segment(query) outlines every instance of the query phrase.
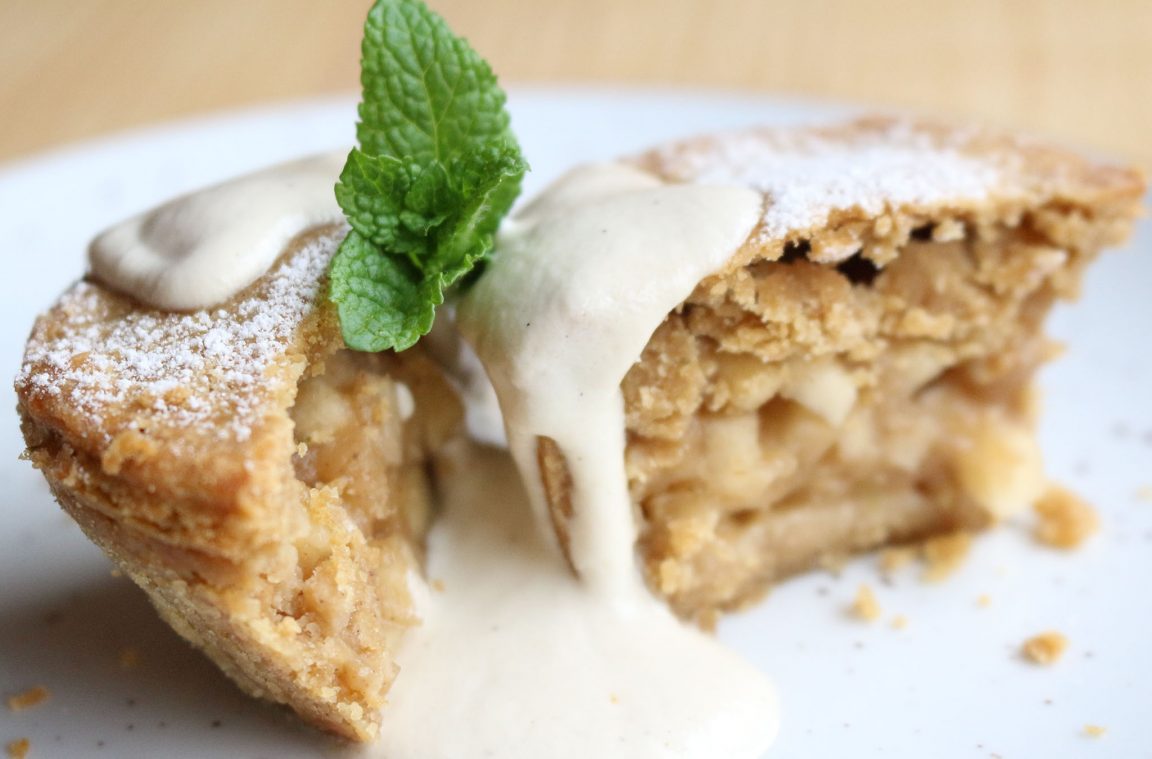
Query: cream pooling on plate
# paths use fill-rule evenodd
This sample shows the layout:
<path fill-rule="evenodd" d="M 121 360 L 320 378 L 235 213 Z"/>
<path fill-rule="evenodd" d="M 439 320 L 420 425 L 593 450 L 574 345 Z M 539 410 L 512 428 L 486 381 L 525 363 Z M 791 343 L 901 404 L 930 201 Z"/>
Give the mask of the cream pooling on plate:
<path fill-rule="evenodd" d="M 406 635 L 397 657 L 402 671 L 389 692 L 378 741 L 371 753 L 383 759 L 453 759 L 488 756 L 510 759 L 663 759 L 669 757 L 755 759 L 770 745 L 778 726 L 775 696 L 770 684 L 758 671 L 702 632 L 679 622 L 659 600 L 640 594 L 623 608 L 574 576 L 533 515 L 513 463 L 505 450 L 468 444 L 449 452 L 439 470 L 444 512 L 429 535 L 427 573 L 439 590 L 415 593 L 423 623 Z"/>
<path fill-rule="evenodd" d="M 506 452 L 487 449 L 449 456 L 442 476 L 447 508 L 429 538 L 428 576 L 446 582 L 444 593 L 417 592 L 422 624 L 407 635 L 397 656 L 402 672 L 389 694 L 380 744 L 372 750 L 389 759 L 455 757 L 481 746 L 507 757 L 755 757 L 768 747 L 777 729 L 775 695 L 764 677 L 710 638 L 679 621 L 645 589 L 634 560 L 636 529 L 623 466 L 624 428 L 620 382 L 664 316 L 734 253 L 758 221 L 762 198 L 750 189 L 666 184 L 638 170 L 614 164 L 579 169 L 553 186 L 502 229 L 499 254 L 461 307 L 461 322 L 493 376 L 529 497 L 516 480 Z M 91 263 L 96 278 L 157 308 L 177 310 L 211 307 L 235 295 L 267 270 L 293 236 L 310 227 L 340 219 L 331 191 L 341 164 L 333 155 L 283 165 L 175 200 L 105 232 L 93 245 Z M 549 435 L 566 455 L 576 486 L 569 553 L 581 576 L 573 575 L 550 535 L 534 454 L 536 435 Z M 521 317 L 536 329 L 518 330 Z"/>
<path fill-rule="evenodd" d="M 390 692 L 381 732 L 382 756 L 398 759 L 490 755 L 528 757 L 756 757 L 769 747 L 778 725 L 774 691 L 762 675 L 709 637 L 683 624 L 644 587 L 635 558 L 637 531 L 624 468 L 624 411 L 620 383 L 659 324 L 706 276 L 722 267 L 748 237 L 761 215 L 761 195 L 745 188 L 665 184 L 650 174 L 619 164 L 585 166 L 564 177 L 503 226 L 489 268 L 459 305 L 458 324 L 487 369 L 500 401 L 510 446 L 526 489 L 514 478 L 506 456 L 489 449 L 452 463 L 445 479 L 446 512 L 430 535 L 428 573 L 446 586 L 423 603 L 424 625 L 405 639 L 398 658 L 403 671 Z M 579 577 L 573 574 L 554 539 L 537 463 L 537 439 L 551 438 L 566 457 L 574 490 L 568 556 Z M 428 735 L 419 716 L 437 712 L 443 729 Z"/>

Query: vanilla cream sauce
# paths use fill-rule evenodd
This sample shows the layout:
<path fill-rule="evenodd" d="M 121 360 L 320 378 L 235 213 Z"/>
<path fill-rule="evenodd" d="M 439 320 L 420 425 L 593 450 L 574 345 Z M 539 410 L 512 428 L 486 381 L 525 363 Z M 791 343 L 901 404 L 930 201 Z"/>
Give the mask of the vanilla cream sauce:
<path fill-rule="evenodd" d="M 344 219 L 333 190 L 347 152 L 333 152 L 279 165 L 186 195 L 120 223 L 99 235 L 89 247 L 90 270 L 97 279 L 156 308 L 177 311 L 204 309 L 227 301 L 265 273 L 295 236 L 309 228 Z"/>
<path fill-rule="evenodd" d="M 603 591 L 615 603 L 627 603 L 644 595 L 635 565 L 636 526 L 625 471 L 625 425 L 621 382 L 660 323 L 708 275 L 720 269 L 749 236 L 762 214 L 762 196 L 746 188 L 689 184 L 667 185 L 655 176 L 622 164 L 587 165 L 572 171 L 503 225 L 494 255 L 483 276 L 465 296 L 458 309 L 458 326 L 485 366 L 500 402 L 511 452 L 516 459 L 541 524 L 549 524 L 543 484 L 537 464 L 537 439 L 551 437 L 564 453 L 573 484 L 573 517 L 570 524 L 570 559 L 583 580 Z"/>

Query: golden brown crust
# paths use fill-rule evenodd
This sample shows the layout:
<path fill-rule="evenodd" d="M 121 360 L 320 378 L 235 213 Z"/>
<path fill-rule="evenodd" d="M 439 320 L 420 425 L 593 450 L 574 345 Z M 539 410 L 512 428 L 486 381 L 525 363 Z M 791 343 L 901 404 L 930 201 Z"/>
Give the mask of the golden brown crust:
<path fill-rule="evenodd" d="M 266 542 L 260 531 L 268 511 L 279 511 L 278 493 L 292 448 L 290 421 L 282 413 L 292 402 L 305 365 L 343 346 L 333 313 L 314 304 L 334 230 L 305 234 L 274 270 L 218 310 L 179 314 L 155 311 L 86 279 L 73 287 L 34 324 L 16 386 L 22 413 L 59 437 L 107 476 L 105 498 L 116 516 L 155 538 L 226 559 L 242 559 L 254 544 Z M 139 503 L 132 494 L 143 488 L 155 497 Z M 277 466 L 252 468 L 252 460 L 278 462 Z"/>
<path fill-rule="evenodd" d="M 408 574 L 418 570 L 419 542 L 429 522 L 430 503 L 422 459 L 457 425 L 461 410 L 439 372 L 421 355 L 367 356 L 345 352 L 335 316 L 323 297 L 323 275 L 341 230 L 308 232 L 294 243 L 270 273 L 221 308 L 193 314 L 157 313 L 89 281 L 76 285 L 33 327 L 17 389 L 28 458 L 43 472 L 59 502 L 97 544 L 147 592 L 162 617 L 253 695 L 287 704 L 315 725 L 356 741 L 374 736 L 385 694 L 396 673 L 394 653 L 403 631 L 417 620 L 408 593 Z"/>
<path fill-rule="evenodd" d="M 957 238 L 960 223 L 977 228 L 1014 220 L 1046 206 L 1053 224 L 1066 225 L 1079 211 L 1084 218 L 1071 220 L 1090 226 L 1096 239 L 1086 240 L 1096 249 L 1125 239 L 1131 218 L 1138 214 L 1147 180 L 1139 170 L 1089 159 L 1072 151 L 1020 134 L 946 122 L 875 115 L 833 125 L 802 128 L 758 128 L 706 135 L 658 147 L 633 159 L 638 165 L 670 182 L 708 181 L 747 184 L 766 193 L 766 207 L 772 208 L 773 170 L 786 179 L 795 180 L 775 158 L 803 155 L 816 157 L 801 168 L 819 171 L 821 155 L 828 152 L 829 169 L 840 173 L 865 172 L 871 167 L 901 167 L 901 161 L 884 155 L 871 165 L 868 160 L 873 151 L 909 151 L 913 159 L 949 156 L 978 168 L 982 187 L 974 187 L 943 170 L 939 173 L 940 193 L 927 190 L 922 200 L 913 192 L 897 201 L 879 194 L 893 186 L 877 183 L 871 198 L 856 192 L 851 198 L 875 201 L 877 208 L 838 205 L 835 193 L 826 198 L 804 195 L 805 207 L 765 218 L 786 223 L 755 229 L 746 248 L 729 262 L 729 271 L 756 259 L 779 260 L 789 242 L 807 241 L 814 261 L 836 263 L 858 251 L 883 266 L 896 247 L 907 242 L 912 231 L 931 223 L 939 241 Z M 787 223 L 816 216 L 815 224 Z M 948 180 L 957 181 L 949 193 Z"/>

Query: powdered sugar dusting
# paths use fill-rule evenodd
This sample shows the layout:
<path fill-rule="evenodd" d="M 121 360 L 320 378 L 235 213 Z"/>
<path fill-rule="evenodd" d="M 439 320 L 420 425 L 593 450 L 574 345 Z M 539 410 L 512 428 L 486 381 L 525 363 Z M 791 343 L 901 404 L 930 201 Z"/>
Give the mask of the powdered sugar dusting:
<path fill-rule="evenodd" d="M 791 233 L 823 225 L 834 210 L 858 208 L 870 215 L 904 205 L 961 204 L 985 199 L 1001 180 L 1001 169 L 991 161 L 963 153 L 957 145 L 943 145 L 931 135 L 898 122 L 881 131 L 848 132 L 836 138 L 805 130 L 750 131 L 686 146 L 674 146 L 656 154 L 663 169 L 673 180 L 748 186 L 765 194 L 766 201 L 760 236 L 762 240 L 784 239 Z"/>
<path fill-rule="evenodd" d="M 344 232 L 325 235 L 305 244 L 266 276 L 248 296 L 232 306 L 185 313 L 172 313 L 134 307 L 120 311 L 104 288 L 86 281 L 79 282 L 60 299 L 48 329 L 39 327 L 29 342 L 17 384 L 29 393 L 56 397 L 74 413 L 84 414 L 99 428 L 106 415 L 132 413 L 147 417 L 150 424 L 211 428 L 220 438 L 248 439 L 257 416 L 267 370 L 284 354 L 301 322 L 315 307 L 328 263 Z"/>

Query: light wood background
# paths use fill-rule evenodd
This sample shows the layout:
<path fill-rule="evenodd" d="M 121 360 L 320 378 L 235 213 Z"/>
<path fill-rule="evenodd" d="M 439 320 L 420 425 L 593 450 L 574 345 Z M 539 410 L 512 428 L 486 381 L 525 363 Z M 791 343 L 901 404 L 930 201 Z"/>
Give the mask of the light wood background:
<path fill-rule="evenodd" d="M 1044 132 L 1072 142 L 1109 151 L 1152 165 L 1152 0 L 430 0 L 457 31 L 466 35 L 508 83 L 567 82 L 684 85 L 818 96 L 930 110 Z M 122 128 L 243 105 L 356 89 L 360 25 L 369 0 L 0 0 L 0 160 Z"/>

